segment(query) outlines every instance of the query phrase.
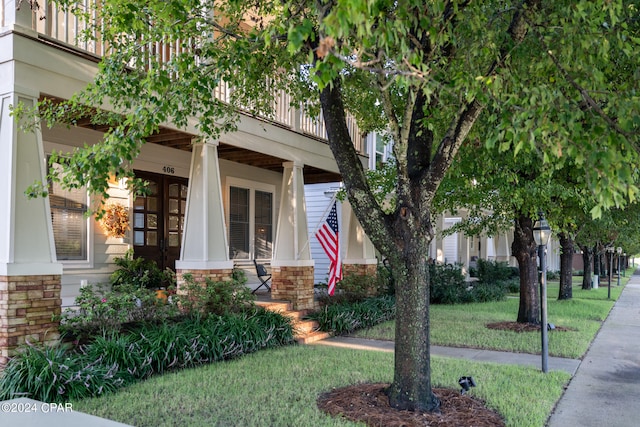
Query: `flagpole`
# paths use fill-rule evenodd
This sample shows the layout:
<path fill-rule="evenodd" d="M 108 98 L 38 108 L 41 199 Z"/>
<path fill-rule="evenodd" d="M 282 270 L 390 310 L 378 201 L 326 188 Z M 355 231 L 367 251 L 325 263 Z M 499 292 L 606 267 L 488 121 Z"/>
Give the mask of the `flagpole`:
<path fill-rule="evenodd" d="M 311 237 L 313 235 L 317 232 L 323 222 L 326 218 L 335 201 L 336 201 L 338 191 L 334 191 L 330 201 L 322 215 L 317 223 L 315 228 L 309 234 L 306 242 L 300 250 L 300 253 L 302 253 L 310 243 Z"/>

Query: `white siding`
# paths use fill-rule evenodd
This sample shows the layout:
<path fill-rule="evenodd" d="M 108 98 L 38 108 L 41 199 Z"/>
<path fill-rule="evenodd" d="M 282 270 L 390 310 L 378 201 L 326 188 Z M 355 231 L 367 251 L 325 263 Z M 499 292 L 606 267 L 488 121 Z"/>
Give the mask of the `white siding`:
<path fill-rule="evenodd" d="M 314 283 L 326 283 L 329 269 L 329 260 L 314 234 L 327 212 L 331 199 L 325 195 L 325 191 L 339 188 L 339 183 L 328 183 L 326 184 L 311 184 L 305 185 L 305 198 L 306 204 L 309 235 L 309 240 L 311 256 L 315 263 L 314 270 Z M 338 203 L 338 210 L 340 210 L 340 203 Z M 341 218 L 340 211 L 337 218 Z M 342 223 L 338 225 L 342 228 Z"/>

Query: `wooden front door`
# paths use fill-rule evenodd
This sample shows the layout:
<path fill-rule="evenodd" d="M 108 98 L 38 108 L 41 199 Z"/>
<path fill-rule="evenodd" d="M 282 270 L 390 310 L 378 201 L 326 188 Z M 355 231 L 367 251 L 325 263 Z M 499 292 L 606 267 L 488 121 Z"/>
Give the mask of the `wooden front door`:
<path fill-rule="evenodd" d="M 169 268 L 175 271 L 175 261 L 179 259 L 184 225 L 184 218 L 186 207 L 188 180 L 184 178 L 136 171 L 136 176 L 149 182 L 148 194 L 144 196 L 137 196 L 134 202 L 133 235 L 133 244 L 135 256 L 155 261 L 162 270 Z"/>

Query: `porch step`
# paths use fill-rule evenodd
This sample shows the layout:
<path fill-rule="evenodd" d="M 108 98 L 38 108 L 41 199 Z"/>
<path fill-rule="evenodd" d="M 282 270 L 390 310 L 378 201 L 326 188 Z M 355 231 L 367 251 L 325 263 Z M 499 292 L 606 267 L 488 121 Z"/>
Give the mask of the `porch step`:
<path fill-rule="evenodd" d="M 318 331 L 318 322 L 311 320 L 303 320 L 304 316 L 308 313 L 308 310 L 292 310 L 290 303 L 285 301 L 256 301 L 256 304 L 261 306 L 266 309 L 272 311 L 277 312 L 292 319 L 294 330 L 294 337 L 299 344 L 308 344 L 330 337 L 331 334 L 327 332 Z"/>

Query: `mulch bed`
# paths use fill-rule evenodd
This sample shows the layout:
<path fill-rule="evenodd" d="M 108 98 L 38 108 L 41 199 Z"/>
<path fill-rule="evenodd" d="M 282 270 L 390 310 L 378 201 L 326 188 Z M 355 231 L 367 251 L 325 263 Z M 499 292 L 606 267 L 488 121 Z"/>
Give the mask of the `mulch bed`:
<path fill-rule="evenodd" d="M 385 391 L 389 384 L 379 383 L 371 384 L 367 383 L 355 385 L 333 390 L 320 396 L 317 402 L 319 409 L 334 416 L 340 415 L 352 421 L 363 422 L 372 427 L 422 427 L 427 426 L 450 427 L 501 427 L 505 425 L 501 416 L 496 412 L 485 407 L 484 403 L 468 395 L 463 395 L 458 391 L 441 388 L 434 388 L 433 392 L 441 401 L 440 413 L 429 413 L 398 410 L 390 406 L 389 401 Z"/>
<path fill-rule="evenodd" d="M 527 323 L 523 323 L 504 321 L 506 322 L 502 322 L 490 323 L 485 326 L 490 329 L 502 330 L 506 330 L 513 331 L 519 333 L 540 331 L 540 325 L 536 325 Z M 564 327 L 556 325 L 552 331 L 568 331 L 575 330 L 572 328 Z"/>

